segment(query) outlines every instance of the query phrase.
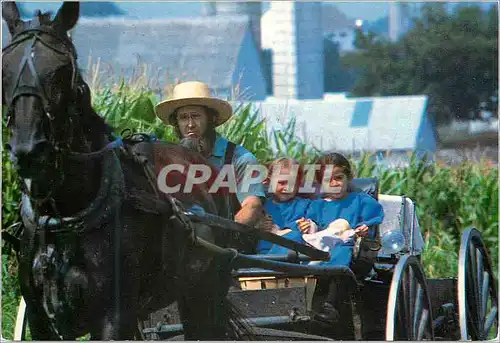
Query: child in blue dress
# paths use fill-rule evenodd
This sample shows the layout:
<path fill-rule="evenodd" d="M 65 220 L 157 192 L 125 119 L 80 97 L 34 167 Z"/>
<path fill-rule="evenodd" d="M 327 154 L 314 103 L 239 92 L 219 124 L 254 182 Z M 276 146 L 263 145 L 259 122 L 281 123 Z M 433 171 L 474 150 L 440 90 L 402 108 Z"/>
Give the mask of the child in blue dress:
<path fill-rule="evenodd" d="M 298 226 L 298 219 L 304 217 L 312 200 L 296 196 L 302 182 L 302 168 L 296 160 L 289 158 L 279 158 L 271 163 L 268 169 L 268 177 L 264 183 L 270 184 L 270 191 L 264 206 L 266 213 L 271 216 L 274 227 L 271 231 L 289 239 L 305 244 L 305 242 L 302 238 L 302 233 Z M 288 249 L 278 245 L 274 245 L 266 241 L 260 241 L 257 248 L 258 254 L 287 254 Z M 306 230 L 308 232 L 314 232 L 314 225 Z M 279 169 L 273 177 L 273 173 L 279 165 Z"/>
<path fill-rule="evenodd" d="M 350 266 L 352 259 L 354 245 L 356 237 L 365 237 L 370 235 L 373 239 L 374 232 L 370 232 L 369 227 L 380 224 L 384 218 L 383 207 L 373 198 L 364 192 L 352 192 L 351 182 L 353 177 L 353 173 L 350 163 L 342 154 L 333 153 L 323 157 L 320 161 L 321 168 L 317 176 L 322 187 L 321 192 L 321 198 L 311 202 L 306 213 L 306 217 L 299 220 L 299 230 L 306 232 L 312 224 L 304 218 L 312 219 L 318 226 L 318 232 L 313 234 L 304 234 L 302 238 L 321 249 L 321 243 L 329 234 L 325 234 L 320 240 L 314 238 L 323 234 L 323 229 L 343 227 L 343 230 L 350 234 L 344 242 L 335 246 L 330 252 L 331 256 L 330 260 L 321 264 Z M 340 303 L 347 298 L 348 290 L 342 287 L 343 285 L 332 280 L 330 287 L 328 297 L 317 318 L 329 322 L 335 322 L 339 317 L 339 312 L 336 308 Z"/>
<path fill-rule="evenodd" d="M 319 163 L 321 167 L 317 175 L 318 182 L 321 186 L 319 199 L 314 200 L 309 204 L 305 216 L 298 221 L 299 231 L 306 233 L 303 238 L 309 241 L 312 237 L 311 232 L 307 232 L 311 226 L 311 220 L 317 224 L 319 232 L 313 235 L 319 236 L 326 228 L 342 225 L 347 222 L 348 228 L 353 230 L 349 241 L 342 245 L 351 248 L 335 250 L 327 264 L 350 266 L 355 236 L 360 237 L 371 236 L 372 239 L 375 232 L 369 232 L 369 227 L 380 224 L 384 217 L 383 209 L 379 202 L 369 195 L 363 192 L 352 192 L 351 182 L 353 178 L 352 168 L 349 161 L 342 155 L 334 152 L 320 159 Z"/>

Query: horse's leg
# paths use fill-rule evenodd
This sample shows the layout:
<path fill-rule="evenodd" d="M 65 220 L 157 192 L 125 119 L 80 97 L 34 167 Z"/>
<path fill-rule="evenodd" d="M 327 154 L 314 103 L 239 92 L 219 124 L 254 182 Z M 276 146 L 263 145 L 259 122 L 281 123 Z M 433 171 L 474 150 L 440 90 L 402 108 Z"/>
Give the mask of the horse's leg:
<path fill-rule="evenodd" d="M 220 279 L 219 275 L 212 274 L 206 276 L 206 281 L 194 288 L 188 290 L 182 295 L 178 304 L 184 331 L 184 340 L 224 340 L 228 339 L 227 335 L 228 327 L 228 310 L 224 292 L 216 280 Z"/>
<path fill-rule="evenodd" d="M 45 341 L 60 340 L 60 338 L 54 331 L 47 315 L 40 300 L 36 299 L 36 295 L 26 291 L 26 286 L 21 281 L 21 293 L 22 293 L 26 303 L 26 314 L 32 340 L 36 341 L 43 340 Z M 66 339 L 71 339 L 76 337 L 63 337 Z M 31 287 L 31 291 L 35 290 Z"/>
<path fill-rule="evenodd" d="M 110 287 L 111 291 L 101 320 L 98 324 L 98 329 L 93 331 L 95 339 L 106 340 L 134 340 L 137 335 L 137 306 L 136 302 L 137 296 L 137 280 L 135 276 L 140 275 L 138 262 L 133 258 L 136 256 L 130 256 L 124 252 L 125 258 L 121 260 L 120 275 L 119 304 L 115 302 L 114 286 Z M 134 251 L 125 245 L 123 251 Z M 117 314 L 116 308 L 117 304 L 120 310 Z M 110 281 L 115 281 L 112 277 Z"/>
<path fill-rule="evenodd" d="M 23 248 L 19 264 L 19 273 L 18 275 L 21 293 L 26 303 L 26 312 L 31 336 L 33 340 L 61 340 L 53 331 L 50 323 L 41 301 L 42 295 L 37 292 L 31 273 L 31 262 L 30 255 L 24 254 L 24 251 L 30 251 L 23 246 Z M 26 244 L 23 240 L 22 243 Z"/>
<path fill-rule="evenodd" d="M 44 310 L 41 305 L 25 298 L 26 304 L 26 310 L 28 322 L 29 327 L 32 340 L 37 341 L 42 341 L 60 340 L 60 338 L 52 331 L 50 323 Z"/>
<path fill-rule="evenodd" d="M 121 315 L 121 321 L 119 333 L 119 340 L 128 340 L 141 339 L 137 336 L 138 334 L 138 324 L 136 312 L 131 308 L 125 305 Z"/>
<path fill-rule="evenodd" d="M 120 319 L 116 318 L 115 312 L 111 309 L 111 310 L 106 311 L 101 321 L 96 327 L 91 330 L 91 340 L 133 340 L 136 338 L 137 328 L 137 320 L 134 316 L 135 311 L 131 310 L 129 311 L 124 309 L 120 315 Z"/>
<path fill-rule="evenodd" d="M 229 287 L 229 273 L 227 257 L 215 256 L 200 247 L 189 252 L 189 259 L 185 268 L 185 274 L 183 278 L 185 284 L 181 286 L 183 291 L 178 302 L 179 309 L 184 330 L 185 340 L 223 340 L 227 339 L 229 315 L 228 304 L 226 298 Z M 210 227 L 203 225 L 196 225 L 196 230 L 197 236 L 206 240 L 214 242 Z"/>

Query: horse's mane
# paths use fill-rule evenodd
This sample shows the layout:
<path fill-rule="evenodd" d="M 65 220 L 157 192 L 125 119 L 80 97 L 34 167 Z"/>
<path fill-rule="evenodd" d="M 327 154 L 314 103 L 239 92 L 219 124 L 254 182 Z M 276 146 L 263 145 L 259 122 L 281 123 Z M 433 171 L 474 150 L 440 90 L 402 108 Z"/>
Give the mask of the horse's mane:
<path fill-rule="evenodd" d="M 93 109 L 92 104 L 91 93 L 90 88 L 86 82 L 83 79 L 79 71 L 79 76 L 78 85 L 80 93 L 80 105 L 84 115 L 86 125 L 88 130 L 92 130 L 89 132 L 101 133 L 105 134 L 111 138 L 115 128 L 109 124 Z"/>
<path fill-rule="evenodd" d="M 113 133 L 115 130 L 115 128 L 109 124 L 98 114 L 93 110 L 89 113 L 90 115 L 88 118 L 91 129 L 98 131 L 96 132 L 101 132 L 107 135 L 108 137 L 112 137 Z"/>

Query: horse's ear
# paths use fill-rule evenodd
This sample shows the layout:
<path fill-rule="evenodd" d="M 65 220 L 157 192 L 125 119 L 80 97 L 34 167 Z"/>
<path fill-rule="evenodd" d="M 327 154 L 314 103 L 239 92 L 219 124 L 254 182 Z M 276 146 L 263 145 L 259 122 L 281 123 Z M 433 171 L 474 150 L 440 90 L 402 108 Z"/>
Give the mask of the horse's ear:
<path fill-rule="evenodd" d="M 15 33 L 15 31 L 21 21 L 19 11 L 15 2 L 8 1 L 3 1 L 2 4 L 2 15 L 8 27 L 9 31 L 12 37 Z"/>
<path fill-rule="evenodd" d="M 68 31 L 73 28 L 76 24 L 79 18 L 79 2 L 66 2 L 66 0 L 58 11 L 53 21 L 58 24 L 63 30 Z"/>

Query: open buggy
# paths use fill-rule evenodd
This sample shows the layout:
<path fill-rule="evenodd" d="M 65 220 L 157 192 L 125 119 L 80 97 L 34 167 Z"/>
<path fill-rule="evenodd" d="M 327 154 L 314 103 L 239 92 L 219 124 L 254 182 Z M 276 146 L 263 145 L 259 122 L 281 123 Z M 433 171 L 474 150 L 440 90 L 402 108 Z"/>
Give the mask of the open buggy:
<path fill-rule="evenodd" d="M 226 301 L 222 288 L 227 289 L 218 272 L 218 258 L 226 253 L 233 268 L 235 286 L 228 295 L 253 325 L 258 339 L 284 340 L 373 339 L 382 340 L 487 339 L 497 337 L 498 324 L 497 313 L 498 299 L 496 282 L 487 250 L 477 229 L 468 229 L 463 234 L 459 257 L 458 278 L 426 280 L 420 259 L 424 246 L 413 202 L 405 197 L 379 194 L 376 179 L 356 179 L 355 186 L 382 202 L 386 219 L 376 230 L 376 238 L 358 240 L 351 267 L 325 267 L 304 262 L 326 260 L 330 254 L 268 232 L 261 232 L 196 208 L 190 208 L 169 196 L 160 196 L 155 186 L 154 157 L 161 157 L 160 164 L 203 164 L 200 157 L 173 144 L 150 141 L 146 136 L 137 141 L 132 135 L 118 139 L 111 134 L 112 130 L 92 108 L 90 89 L 79 73 L 76 50 L 68 35 L 79 18 L 79 3 L 65 2 L 54 17 L 38 11 L 33 20 L 23 21 L 14 2 L 2 2 L 2 14 L 13 40 L 3 48 L 3 75 L 7 123 L 14 140 L 9 144 L 12 156 L 16 156 L 19 174 L 23 185 L 21 215 L 25 226 L 20 239 L 3 231 L 2 238 L 11 241 L 20 252 L 19 279 L 24 298 L 19 309 L 14 339 L 24 339 L 27 309 L 32 337 L 39 340 L 74 339 L 90 332 L 93 339 L 118 339 L 122 337 L 135 337 L 137 318 L 149 315 L 141 332 L 148 339 L 178 338 L 183 329 L 174 305 L 153 313 L 181 292 L 187 309 L 186 336 L 207 337 L 207 327 L 225 329 L 216 316 L 200 316 L 198 310 L 211 311 Z M 198 222 L 218 229 L 252 232 L 259 238 L 287 247 L 296 253 L 285 256 L 249 255 L 209 243 L 195 236 L 191 224 Z M 312 313 L 322 301 L 321 283 L 325 276 L 349 285 L 350 295 L 342 309 L 340 325 L 326 326 L 313 320 Z M 199 244 L 213 253 L 194 257 L 187 268 L 184 264 L 187 249 Z M 184 270 L 202 265 L 195 286 L 180 290 L 179 284 L 189 286 Z M 201 200 L 215 213 L 215 202 L 202 196 L 207 191 L 200 187 L 200 195 L 187 194 L 188 201 Z M 143 229 L 161 226 L 166 229 L 153 232 Z M 48 138 L 34 141 L 37 136 Z"/>
<path fill-rule="evenodd" d="M 409 197 L 379 194 L 378 179 L 367 178 L 353 180 L 358 191 L 366 192 L 380 202 L 384 208 L 385 220 L 376 230 L 376 239 L 360 238 L 355 245 L 352 267 L 322 267 L 304 262 L 325 258 L 325 253 L 298 245 L 297 250 L 287 256 L 265 255 L 236 255 L 235 261 L 240 267 L 233 271 L 235 286 L 229 291 L 229 296 L 254 326 L 259 338 L 273 340 L 326 340 L 330 339 L 371 340 L 484 340 L 498 337 L 498 300 L 497 285 L 488 253 L 479 232 L 472 227 L 463 232 L 460 246 L 457 278 L 426 279 L 421 260 L 424 243 L 415 209 L 415 203 Z M 333 327 L 315 320 L 313 314 L 326 295 L 321 286 L 321 279 L 329 276 L 349 285 L 350 296 L 341 308 L 341 321 Z M 175 305 L 151 314 L 145 322 L 144 339 L 180 339 L 182 328 Z M 186 211 L 187 215 L 194 220 L 208 221 L 215 226 L 228 227 L 228 222 L 214 217 L 207 218 L 205 214 Z M 238 224 L 230 222 L 231 229 L 238 230 Z M 275 241 L 279 245 L 283 240 Z"/>
<path fill-rule="evenodd" d="M 362 238 L 357 240 L 351 267 L 326 267 L 303 263 L 328 258 L 328 254 L 310 247 L 291 242 L 281 237 L 273 235 L 264 237 L 276 243 L 295 248 L 295 252 L 285 256 L 235 254 L 234 261 L 239 267 L 233 270 L 234 284 L 228 295 L 253 326 L 258 339 L 267 340 L 328 340 L 332 339 L 355 340 L 483 340 L 498 338 L 498 299 L 497 284 L 488 252 L 478 231 L 472 227 L 463 232 L 459 253 L 458 278 L 427 279 L 421 263 L 424 242 L 415 209 L 415 204 L 409 197 L 379 194 L 377 178 L 353 179 L 358 191 L 366 192 L 380 202 L 384 209 L 385 217 L 383 223 L 376 228 L 376 239 Z M 142 322 L 142 332 L 146 340 L 182 339 L 182 328 L 176 303 L 152 314 Z M 337 282 L 349 283 L 350 295 L 339 308 L 342 312 L 340 322 L 333 326 L 314 320 L 313 313 L 324 300 L 326 293 L 322 286 L 323 277 L 335 278 Z M 184 214 L 192 221 L 204 222 L 221 229 L 244 230 L 240 224 L 198 211 L 184 209 Z M 24 339 L 26 324 L 23 299 L 21 301 L 16 324 L 14 340 Z M 224 253 L 221 248 L 215 253 Z"/>

